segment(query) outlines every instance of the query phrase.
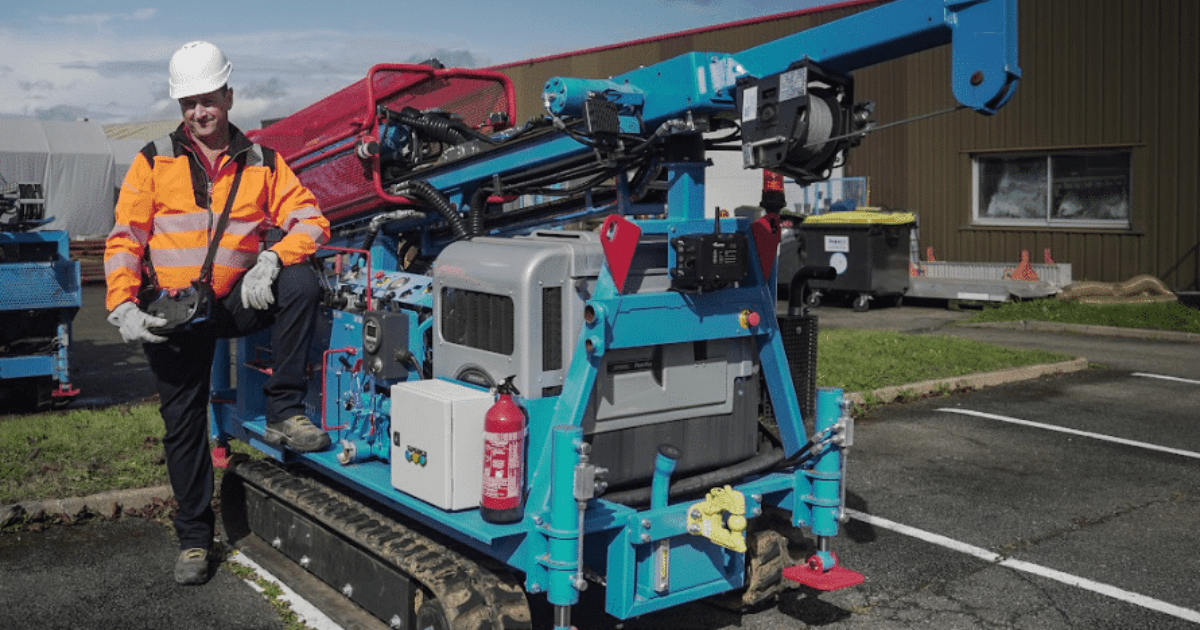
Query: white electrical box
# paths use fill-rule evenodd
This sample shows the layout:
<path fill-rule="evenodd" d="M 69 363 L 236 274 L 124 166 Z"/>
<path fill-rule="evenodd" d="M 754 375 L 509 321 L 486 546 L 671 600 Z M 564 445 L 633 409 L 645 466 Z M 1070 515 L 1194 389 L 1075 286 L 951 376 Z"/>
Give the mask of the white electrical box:
<path fill-rule="evenodd" d="M 398 490 L 445 510 L 459 510 L 478 507 L 481 496 L 481 480 L 483 461 L 483 431 L 485 414 L 495 401 L 491 393 L 444 380 L 432 379 L 394 384 L 391 389 L 392 484 Z"/>

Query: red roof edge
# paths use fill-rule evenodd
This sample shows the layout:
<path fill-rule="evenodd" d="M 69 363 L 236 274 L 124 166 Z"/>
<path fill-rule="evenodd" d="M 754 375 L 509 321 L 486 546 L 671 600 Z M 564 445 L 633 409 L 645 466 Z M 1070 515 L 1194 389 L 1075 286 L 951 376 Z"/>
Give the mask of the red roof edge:
<path fill-rule="evenodd" d="M 880 0 L 846 0 L 825 5 L 753 18 L 722 24 L 715 25 L 624 42 L 523 60 L 482 68 L 488 70 L 499 70 L 524 65 L 549 61 L 598 52 L 681 37 L 790 18 L 880 2 Z"/>

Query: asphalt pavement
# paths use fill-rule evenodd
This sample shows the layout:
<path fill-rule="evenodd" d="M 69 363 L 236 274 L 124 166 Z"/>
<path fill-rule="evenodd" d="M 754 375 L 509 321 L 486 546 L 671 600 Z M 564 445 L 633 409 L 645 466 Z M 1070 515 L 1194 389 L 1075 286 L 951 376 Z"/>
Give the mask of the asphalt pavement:
<path fill-rule="evenodd" d="M 203 588 L 175 585 L 171 570 L 178 551 L 169 528 L 157 522 L 137 517 L 105 521 L 92 521 L 81 525 L 52 527 L 39 533 L 0 534 L 0 628 L 62 630 L 231 630 L 283 630 L 284 622 L 266 599 L 230 571 L 222 569 Z"/>
<path fill-rule="evenodd" d="M 70 354 L 70 366 L 72 382 L 81 392 L 71 406 L 80 407 L 100 407 L 129 402 L 143 401 L 157 396 L 141 345 L 124 343 L 116 328 L 106 321 L 107 312 L 104 307 L 105 286 L 92 284 L 83 286 L 83 306 L 72 322 L 72 346 Z"/>
<path fill-rule="evenodd" d="M 1042 545 L 1043 557 L 1107 583 L 1127 568 L 1153 575 L 1144 567 L 1112 566 L 1109 574 L 1084 560 L 1111 549 L 1114 538 L 1124 538 L 1117 562 L 1151 562 L 1162 569 L 1151 585 L 1155 591 L 1182 584 L 1183 594 L 1162 599 L 1189 610 L 1200 608 L 1196 572 L 1172 560 L 1172 553 L 1195 559 L 1200 552 L 1187 534 L 1163 525 L 1163 519 L 1195 523 L 1200 514 L 1193 495 L 1172 486 L 1171 477 L 1196 486 L 1195 469 L 1172 459 L 1139 461 L 1123 470 L 1104 454 L 1086 451 L 1079 466 L 1071 465 L 1041 437 L 1019 442 L 982 420 L 954 418 L 959 425 L 948 438 L 943 429 L 949 415 L 938 408 L 966 404 L 1024 413 L 1047 408 L 1047 421 L 1087 417 L 1091 428 L 1158 442 L 1180 441 L 1200 452 L 1200 433 L 1171 419 L 1195 418 L 1195 390 L 1181 386 L 1177 395 L 1166 394 L 1147 374 L 1200 381 L 1200 339 L 1121 338 L 1095 331 L 1033 330 L 1027 326 L 989 327 L 961 326 L 970 313 L 947 310 L 942 304 L 908 305 L 859 313 L 832 305 L 816 309 L 822 328 L 872 328 L 977 339 L 1011 347 L 1043 348 L 1085 358 L 1093 368 L 1072 374 L 1019 381 L 963 396 L 881 408 L 860 426 L 850 498 L 854 509 L 919 523 L 929 529 L 989 549 L 1001 549 L 1064 534 L 1074 520 L 1102 520 L 1108 528 L 1089 528 L 1062 547 Z M 771 609 L 745 614 L 722 611 L 702 603 L 621 624 L 589 615 L 577 618 L 581 628 L 681 628 L 924 627 L 1134 627 L 1145 609 L 1062 585 L 1022 577 L 971 556 L 860 520 L 848 523 L 846 553 L 868 577 L 868 587 L 829 597 L 800 592 L 782 597 Z M 176 550 L 169 528 L 151 521 L 127 518 L 31 533 L 0 535 L 0 628 L 282 628 L 274 610 L 255 589 L 222 568 L 211 583 L 198 589 L 174 586 L 170 571 Z M 83 391 L 74 405 L 99 406 L 149 399 L 154 392 L 140 347 L 124 343 L 104 318 L 101 287 L 88 287 L 74 328 L 73 381 Z M 903 498 L 950 495 L 965 488 L 1006 509 L 981 512 L 970 496 L 929 505 Z M 96 510 L 148 498 L 118 493 L 91 502 Z M 1150 627 L 1181 628 L 1176 617 L 1150 616 Z M 1153 416 L 1136 412 L 1139 397 L 1154 400 Z M 1038 487 L 1059 487 L 1054 497 L 1067 508 L 1041 497 Z M 87 501 L 50 504 L 49 510 L 74 511 Z M 1138 536 L 1144 530 L 1178 546 L 1162 546 Z M 1112 617 L 1104 624 L 1092 625 L 1098 605 Z M 1139 501 L 1139 483 L 1153 487 L 1152 498 Z M 1014 606 L 1025 607 L 1028 617 L 1011 613 Z M 920 444 L 920 451 L 901 449 L 903 444 Z M 986 485 L 1003 478 L 1001 491 Z M 1105 478 L 1116 469 L 1120 484 Z M 1093 497 L 1098 506 L 1089 507 L 1082 497 Z M 1032 622 L 1043 614 L 1058 620 Z M 1089 476 L 1095 483 L 1073 486 Z M 1032 470 L 1054 473 L 1037 477 Z"/>

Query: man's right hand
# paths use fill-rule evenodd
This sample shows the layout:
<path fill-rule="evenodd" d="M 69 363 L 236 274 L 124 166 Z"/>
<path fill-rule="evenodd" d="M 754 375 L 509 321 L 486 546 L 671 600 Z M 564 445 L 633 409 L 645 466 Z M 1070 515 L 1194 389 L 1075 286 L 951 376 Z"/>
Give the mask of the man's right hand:
<path fill-rule="evenodd" d="M 131 301 L 126 301 L 115 308 L 106 318 L 109 323 L 119 328 L 122 337 L 125 342 L 141 341 L 152 343 L 160 343 L 166 341 L 166 338 L 150 332 L 149 328 L 167 325 L 168 320 L 150 315 L 142 311 Z"/>

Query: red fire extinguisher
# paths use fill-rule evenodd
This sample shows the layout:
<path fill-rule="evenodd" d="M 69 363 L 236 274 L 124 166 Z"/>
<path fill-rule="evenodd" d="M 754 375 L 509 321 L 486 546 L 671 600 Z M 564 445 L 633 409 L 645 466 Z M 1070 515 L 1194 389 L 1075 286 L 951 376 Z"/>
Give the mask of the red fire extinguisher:
<path fill-rule="evenodd" d="M 524 458 L 524 443 L 526 431 L 526 420 L 524 410 L 512 399 L 516 390 L 512 383 L 514 377 L 510 376 L 495 388 L 499 398 L 486 413 L 484 423 L 483 444 L 484 448 L 481 509 L 481 517 L 489 523 L 512 523 L 521 520 L 523 513 Z"/>

